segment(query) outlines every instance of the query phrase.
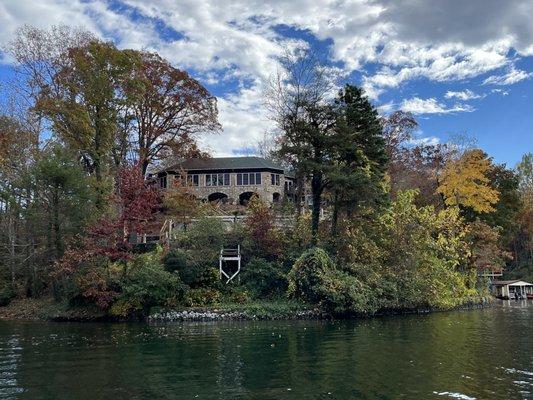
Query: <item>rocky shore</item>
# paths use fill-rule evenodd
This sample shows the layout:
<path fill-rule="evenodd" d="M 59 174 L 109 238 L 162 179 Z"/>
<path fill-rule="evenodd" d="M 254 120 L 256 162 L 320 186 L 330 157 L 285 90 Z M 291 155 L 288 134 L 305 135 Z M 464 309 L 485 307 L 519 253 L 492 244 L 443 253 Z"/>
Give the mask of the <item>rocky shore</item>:
<path fill-rule="evenodd" d="M 147 322 L 161 322 L 184 321 L 210 321 L 233 320 L 265 320 L 288 319 L 319 319 L 328 317 L 317 309 L 307 310 L 302 310 L 289 314 L 281 313 L 245 311 L 231 311 L 225 310 L 213 309 L 204 311 L 194 310 L 170 311 L 159 312 L 152 314 L 147 317 Z"/>

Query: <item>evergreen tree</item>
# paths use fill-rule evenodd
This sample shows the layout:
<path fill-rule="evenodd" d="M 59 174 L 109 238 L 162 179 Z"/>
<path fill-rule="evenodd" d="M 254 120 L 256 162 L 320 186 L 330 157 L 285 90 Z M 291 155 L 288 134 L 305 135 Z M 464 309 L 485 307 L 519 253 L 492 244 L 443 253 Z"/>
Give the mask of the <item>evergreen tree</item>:
<path fill-rule="evenodd" d="M 338 215 L 341 210 L 351 212 L 363 205 L 368 205 L 384 199 L 386 194 L 383 185 L 384 176 L 387 166 L 388 157 L 386 153 L 386 146 L 377 112 L 365 95 L 362 89 L 352 85 L 347 85 L 340 92 L 335 102 L 337 117 L 335 133 L 333 140 L 333 162 L 329 172 L 329 181 L 333 196 L 332 234 L 336 233 Z"/>
<path fill-rule="evenodd" d="M 67 239 L 81 232 L 84 225 L 93 215 L 95 198 L 86 175 L 74 156 L 58 145 L 53 145 L 45 149 L 29 172 L 27 185 L 33 194 L 33 200 L 27 209 L 27 217 L 32 227 L 33 234 L 37 236 L 38 242 L 42 242 L 46 249 L 45 261 L 49 262 L 57 260 L 63 255 Z"/>

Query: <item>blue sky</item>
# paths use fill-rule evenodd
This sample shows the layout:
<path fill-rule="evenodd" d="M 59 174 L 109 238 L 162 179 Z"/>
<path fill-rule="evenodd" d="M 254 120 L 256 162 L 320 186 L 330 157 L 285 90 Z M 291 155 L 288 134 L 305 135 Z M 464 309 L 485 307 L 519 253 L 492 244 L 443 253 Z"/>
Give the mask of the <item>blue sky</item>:
<path fill-rule="evenodd" d="M 221 134 L 204 136 L 200 140 L 204 147 L 219 155 L 241 154 L 254 146 L 273 126 L 263 105 L 265 84 L 279 67 L 277 59 L 286 48 L 313 47 L 343 72 L 347 81 L 363 86 L 374 103 L 384 114 L 400 108 L 415 113 L 420 125 L 418 139 L 430 142 L 445 141 L 453 134 L 467 133 L 475 137 L 479 145 L 499 162 L 514 166 L 525 152 L 533 151 L 533 109 L 531 96 L 533 83 L 533 1 L 529 0 L 468 0 L 450 0 L 439 2 L 412 0 L 297 0 L 287 1 L 233 0 L 154 0 L 149 2 L 142 0 L 41 0 L 37 2 L 2 0 L 0 4 L 0 39 L 5 44 L 22 24 L 33 24 L 43 28 L 58 24 L 82 26 L 107 40 L 112 40 L 121 48 L 140 48 L 157 51 L 176 66 L 187 70 L 208 87 L 219 100 L 219 118 L 224 130 Z M 5 55 L 0 62 L 0 83 L 8 81 L 13 72 Z"/>

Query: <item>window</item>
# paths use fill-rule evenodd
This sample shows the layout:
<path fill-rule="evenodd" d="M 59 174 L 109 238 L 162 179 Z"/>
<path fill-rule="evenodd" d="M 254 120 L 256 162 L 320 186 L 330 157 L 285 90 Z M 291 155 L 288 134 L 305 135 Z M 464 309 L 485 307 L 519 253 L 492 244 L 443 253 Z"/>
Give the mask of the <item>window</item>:
<path fill-rule="evenodd" d="M 162 188 L 167 188 L 167 177 L 166 175 L 159 178 L 159 186 Z"/>
<path fill-rule="evenodd" d="M 279 186 L 280 184 L 280 176 L 279 174 L 275 174 L 271 173 L 271 185 L 274 185 Z"/>
<path fill-rule="evenodd" d="M 285 180 L 285 190 L 288 191 L 292 189 L 293 183 L 293 182 L 289 180 Z"/>
<path fill-rule="evenodd" d="M 199 186 L 199 175 L 197 174 L 188 174 L 187 177 L 187 181 L 189 185 L 194 186 Z"/>
<path fill-rule="evenodd" d="M 230 184 L 230 174 L 228 173 L 220 173 L 218 174 L 206 174 L 206 186 L 229 186 Z"/>
<path fill-rule="evenodd" d="M 261 173 L 237 173 L 237 184 L 238 186 L 245 185 L 260 185 L 261 183 Z"/>

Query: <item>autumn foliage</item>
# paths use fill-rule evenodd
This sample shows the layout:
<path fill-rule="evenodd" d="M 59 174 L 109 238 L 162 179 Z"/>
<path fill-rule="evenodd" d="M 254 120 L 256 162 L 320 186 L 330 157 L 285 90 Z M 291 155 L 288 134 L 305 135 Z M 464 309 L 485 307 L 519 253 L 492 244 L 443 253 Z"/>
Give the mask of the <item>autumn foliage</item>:
<path fill-rule="evenodd" d="M 109 214 L 99 219 L 85 230 L 81 236 L 79 242 L 71 246 L 57 265 L 57 269 L 53 271 L 54 278 L 62 278 L 66 276 L 74 276 L 83 297 L 94 302 L 103 308 L 107 308 L 117 294 L 109 284 L 108 273 L 114 262 L 124 264 L 132 259 L 132 245 L 129 239 L 130 234 L 141 233 L 154 216 L 160 206 L 159 192 L 145 181 L 137 164 L 122 168 L 117 178 L 116 193 L 109 200 L 113 209 Z"/>
<path fill-rule="evenodd" d="M 491 167 L 491 162 L 482 150 L 476 149 L 465 152 L 458 160 L 450 160 L 446 165 L 442 174 L 441 183 L 437 190 L 444 195 L 446 205 L 451 206 L 459 206 L 468 207 L 479 213 L 488 213 L 495 210 L 493 206 L 498 201 L 499 195 L 498 191 L 494 189 L 490 186 L 490 180 L 487 175 Z"/>

